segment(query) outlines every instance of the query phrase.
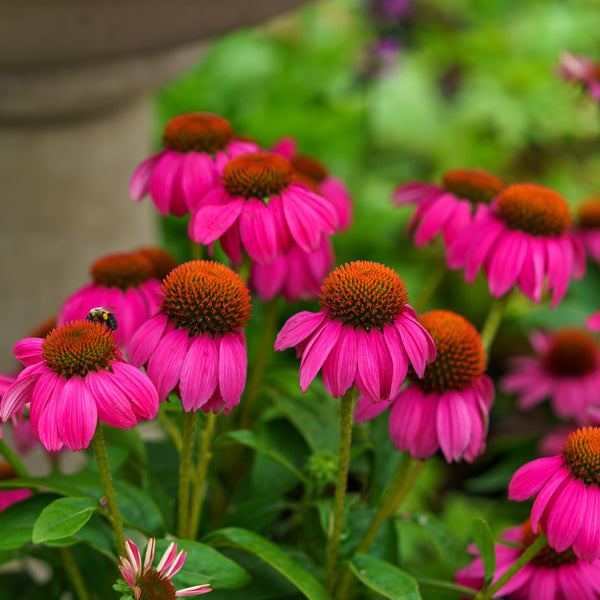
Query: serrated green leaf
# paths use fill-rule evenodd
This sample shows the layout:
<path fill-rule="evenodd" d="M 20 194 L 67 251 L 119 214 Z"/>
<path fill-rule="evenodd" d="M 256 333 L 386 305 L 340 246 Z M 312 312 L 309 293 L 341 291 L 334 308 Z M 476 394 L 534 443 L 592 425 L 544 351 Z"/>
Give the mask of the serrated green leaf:
<path fill-rule="evenodd" d="M 356 554 L 349 564 L 351 569 L 357 578 L 365 585 L 383 596 L 392 600 L 421 600 L 418 584 L 412 577 L 397 567 L 389 563 L 365 554 Z"/>
<path fill-rule="evenodd" d="M 480 517 L 476 517 L 472 523 L 472 534 L 473 540 L 477 548 L 483 564 L 485 576 L 484 581 L 485 585 L 489 585 L 493 579 L 496 563 L 496 559 L 494 542 L 494 538 L 488 523 Z"/>
<path fill-rule="evenodd" d="M 57 499 L 44 508 L 33 526 L 32 540 L 35 544 L 50 540 L 56 540 L 70 536 L 83 527 L 90 518 L 93 512 L 100 507 L 95 499 L 86 497 L 74 498 L 69 497 Z"/>
<path fill-rule="evenodd" d="M 312 574 L 301 568 L 286 554 L 277 546 L 254 532 L 239 528 L 232 527 L 215 531 L 208 535 L 205 541 L 217 546 L 222 545 L 240 548 L 257 556 L 277 570 L 291 582 L 310 600 L 330 600 L 326 590 L 322 585 Z"/>

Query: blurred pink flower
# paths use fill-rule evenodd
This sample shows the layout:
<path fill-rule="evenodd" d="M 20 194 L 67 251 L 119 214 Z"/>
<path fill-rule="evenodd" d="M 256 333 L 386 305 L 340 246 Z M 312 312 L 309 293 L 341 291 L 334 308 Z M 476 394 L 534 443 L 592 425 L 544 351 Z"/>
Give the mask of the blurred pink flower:
<path fill-rule="evenodd" d="M 585 88 L 593 99 L 600 102 L 600 63 L 592 61 L 589 57 L 581 55 L 575 55 L 563 50 L 559 61 L 558 74 L 565 79 L 577 82 Z"/>
<path fill-rule="evenodd" d="M 331 201 L 311 190 L 308 186 L 295 182 L 293 166 L 285 157 L 273 153 L 259 152 L 242 155 L 226 163 L 221 180 L 193 209 L 188 230 L 189 237 L 200 244 L 211 245 L 219 239 L 224 252 L 234 264 L 240 264 L 242 257 L 242 246 L 252 260 L 265 264 L 272 264 L 277 258 L 287 254 L 295 243 L 306 252 L 316 251 L 325 235 L 333 234 L 338 224 L 337 213 Z"/>
<path fill-rule="evenodd" d="M 15 489 L 0 489 L 0 512 L 6 509 L 6 508 L 31 496 L 30 490 L 26 488 L 19 488 Z M 17 474 L 14 470 L 8 463 L 2 462 L 0 465 L 0 481 L 4 481 L 16 478 Z"/>
<path fill-rule="evenodd" d="M 596 331 L 600 331 L 600 311 L 593 314 L 588 318 L 586 322 L 586 326 L 591 330 Z"/>
<path fill-rule="evenodd" d="M 199 200 L 217 183 L 225 165 L 229 159 L 244 153 L 258 151 L 258 146 L 251 142 L 234 139 L 232 127 L 228 121 L 222 117 L 209 113 L 195 112 L 177 116 L 168 121 L 164 128 L 163 137 L 164 149 L 144 161 L 136 169 L 130 181 L 130 197 L 137 202 L 149 193 L 160 215 L 172 214 L 180 217 L 193 209 Z"/>
<path fill-rule="evenodd" d="M 600 196 L 590 196 L 578 206 L 576 223 L 572 228 L 572 234 L 576 241 L 580 243 L 583 252 L 590 256 L 596 263 L 600 263 Z"/>
<path fill-rule="evenodd" d="M 552 291 L 552 308 L 556 306 L 565 295 L 571 278 L 584 272 L 585 266 L 577 263 L 581 258 L 567 229 L 572 221 L 568 205 L 564 198 L 549 188 L 529 183 L 518 183 L 505 188 L 494 200 L 490 206 L 480 204 L 472 222 L 455 237 L 447 249 L 446 262 L 450 269 L 464 268 L 466 282 L 473 282 L 480 268 L 485 272 L 492 297 L 500 297 L 517 285 L 522 292 L 533 301 L 540 302 L 544 285 L 548 291 Z"/>
<path fill-rule="evenodd" d="M 576 555 L 581 559 L 591 562 L 600 557 L 600 445 L 600 427 L 586 427 L 578 430 L 569 435 L 562 449 L 561 455 L 533 460 L 517 470 L 509 484 L 508 495 L 511 500 L 522 501 L 535 496 L 530 519 L 532 530 L 537 531 L 539 524 L 543 533 L 548 537 L 548 544 L 558 552 L 563 552 L 571 546 Z"/>
<path fill-rule="evenodd" d="M 591 409 L 600 407 L 600 349 L 595 339 L 583 329 L 574 327 L 565 327 L 551 333 L 536 331 L 529 337 L 536 356 L 520 356 L 509 359 L 509 372 L 501 381 L 501 385 L 506 391 L 518 394 L 518 404 L 521 409 L 530 409 L 548 398 L 556 415 L 562 419 L 574 418 L 578 424 L 583 425 L 599 421 Z"/>
<path fill-rule="evenodd" d="M 161 401 L 166 399 L 170 391 L 177 389 L 185 412 L 201 410 L 219 412 L 224 406 L 226 415 L 238 404 L 245 384 L 247 364 L 246 344 L 242 329 L 249 321 L 251 308 L 249 292 L 240 277 L 228 267 L 213 261 L 190 261 L 175 268 L 164 279 L 161 288 L 162 299 L 159 312 L 140 327 L 131 340 L 130 349 L 130 361 L 137 366 L 146 365 L 148 375 L 155 384 Z"/>
<path fill-rule="evenodd" d="M 154 418 L 158 410 L 158 399 L 156 390 L 146 375 L 123 360 L 112 331 L 102 324 L 88 321 L 73 321 L 55 329 L 45 338 L 26 338 L 15 344 L 15 355 L 26 367 L 8 388 L 0 402 L 0 420 L 5 421 L 14 416 L 21 414 L 25 405 L 30 402 L 30 422 L 36 438 L 50 451 L 60 450 L 64 445 L 75 451 L 88 446 L 96 430 L 98 419 L 112 426 L 120 428 L 132 428 L 140 421 Z"/>
<path fill-rule="evenodd" d="M 133 590 L 135 600 L 166 599 L 191 596 L 202 594 L 212 591 L 209 584 L 205 584 L 176 590 L 171 581 L 172 577 L 183 567 L 187 554 L 184 550 L 177 553 L 177 544 L 173 541 L 168 547 L 156 568 L 152 567 L 155 551 L 155 538 L 150 538 L 147 546 L 144 561 L 142 565 L 139 547 L 129 539 L 125 542 L 127 557 L 120 557 L 121 561 L 119 568 L 126 583 Z"/>
<path fill-rule="evenodd" d="M 435 346 L 430 336 L 418 321 L 414 310 L 410 307 L 404 283 L 392 269 L 383 265 L 366 261 L 358 261 L 336 268 L 323 282 L 320 299 L 322 309 L 316 313 L 305 311 L 298 313 L 286 322 L 276 338 L 275 351 L 295 347 L 298 357 L 302 357 L 300 368 L 300 388 L 304 393 L 321 368 L 325 387 L 332 396 L 341 397 L 353 385 L 370 401 L 376 403 L 387 400 L 397 395 L 404 381 L 410 364 L 419 376 L 423 375 L 427 363 L 435 359 Z"/>

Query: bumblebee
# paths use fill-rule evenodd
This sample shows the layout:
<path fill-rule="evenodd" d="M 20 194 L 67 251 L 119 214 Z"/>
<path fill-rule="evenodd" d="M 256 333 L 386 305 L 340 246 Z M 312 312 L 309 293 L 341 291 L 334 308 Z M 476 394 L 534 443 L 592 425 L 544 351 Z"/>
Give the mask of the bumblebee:
<path fill-rule="evenodd" d="M 91 309 L 86 318 L 89 321 L 101 323 L 103 324 L 111 330 L 114 331 L 118 328 L 118 323 L 116 318 L 114 314 L 109 311 L 114 310 L 114 307 L 97 307 L 92 309 Z"/>

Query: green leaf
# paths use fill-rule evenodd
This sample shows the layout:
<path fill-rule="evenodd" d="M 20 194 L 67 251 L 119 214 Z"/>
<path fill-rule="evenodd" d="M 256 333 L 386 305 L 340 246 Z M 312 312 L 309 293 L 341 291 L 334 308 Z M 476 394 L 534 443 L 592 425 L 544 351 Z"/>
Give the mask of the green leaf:
<path fill-rule="evenodd" d="M 235 430 L 222 435 L 217 439 L 217 444 L 238 443 L 246 446 L 254 450 L 263 454 L 286 468 L 305 484 L 307 483 L 307 479 L 303 473 L 295 467 L 275 448 L 259 437 L 252 430 Z"/>
<path fill-rule="evenodd" d="M 32 531 L 36 520 L 45 507 L 56 499 L 56 494 L 39 494 L 8 507 L 0 513 L 0 550 L 11 550 L 21 548 L 32 541 Z"/>
<path fill-rule="evenodd" d="M 214 531 L 205 540 L 214 545 L 222 545 L 240 548 L 257 556 L 277 570 L 296 586 L 309 600 L 330 600 L 324 587 L 313 575 L 301 568 L 277 546 L 254 532 L 239 528 L 232 527 Z"/>
<path fill-rule="evenodd" d="M 472 534 L 473 540 L 477 548 L 483 564 L 485 576 L 484 581 L 485 585 L 490 585 L 495 571 L 496 561 L 494 542 L 494 538 L 488 523 L 480 517 L 476 517 L 472 523 Z"/>
<path fill-rule="evenodd" d="M 236 589 L 246 585 L 250 582 L 251 577 L 243 568 L 208 545 L 193 541 L 185 540 L 175 540 L 179 550 L 185 550 L 187 554 L 184 565 L 174 578 L 176 588 L 182 588 L 209 583 L 214 590 L 231 589 Z M 156 540 L 156 555 L 160 558 L 172 540 Z"/>
<path fill-rule="evenodd" d="M 365 554 L 356 554 L 349 564 L 351 569 L 357 578 L 365 585 L 379 594 L 392 600 L 420 600 L 421 596 L 416 580 L 394 565 Z"/>
<path fill-rule="evenodd" d="M 49 540 L 55 540 L 67 537 L 80 530 L 90 518 L 93 512 L 99 508 L 96 500 L 92 498 L 80 497 L 82 498 L 61 498 L 51 503 L 43 509 L 34 525 L 32 539 L 33 543 L 40 543 Z"/>
<path fill-rule="evenodd" d="M 62 547 L 71 546 L 81 542 L 86 544 L 112 561 L 114 558 L 116 550 L 113 532 L 106 520 L 94 514 L 91 519 L 79 530 L 71 536 L 55 540 L 45 542 L 46 545 L 52 547 Z"/>

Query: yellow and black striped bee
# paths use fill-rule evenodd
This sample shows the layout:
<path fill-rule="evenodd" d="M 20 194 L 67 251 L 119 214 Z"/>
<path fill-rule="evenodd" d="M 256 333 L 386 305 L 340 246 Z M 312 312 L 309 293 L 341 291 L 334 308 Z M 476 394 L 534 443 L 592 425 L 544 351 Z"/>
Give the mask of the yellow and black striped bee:
<path fill-rule="evenodd" d="M 115 315 L 110 311 L 115 309 L 115 307 L 97 307 L 92 309 L 91 309 L 86 318 L 89 321 L 101 323 L 103 324 L 111 330 L 114 331 L 118 328 L 118 323 Z"/>

